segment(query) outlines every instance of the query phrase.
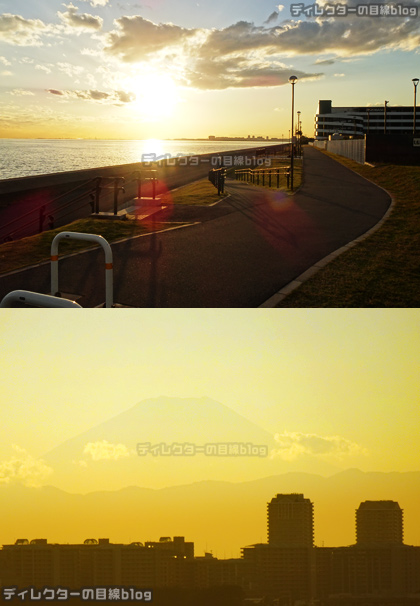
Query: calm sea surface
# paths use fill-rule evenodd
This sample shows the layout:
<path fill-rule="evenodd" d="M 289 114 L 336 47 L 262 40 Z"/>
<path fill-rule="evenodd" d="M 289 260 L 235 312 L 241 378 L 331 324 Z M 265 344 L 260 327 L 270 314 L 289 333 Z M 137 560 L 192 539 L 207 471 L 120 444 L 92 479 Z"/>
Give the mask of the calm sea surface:
<path fill-rule="evenodd" d="M 133 163 L 143 161 L 156 159 L 166 154 L 171 154 L 171 157 L 211 153 L 269 145 L 269 143 L 240 141 L 220 142 L 206 141 L 124 140 L 74 140 L 0 139 L 0 179 L 4 179 L 108 166 Z M 152 159 L 149 154 L 156 154 Z"/>

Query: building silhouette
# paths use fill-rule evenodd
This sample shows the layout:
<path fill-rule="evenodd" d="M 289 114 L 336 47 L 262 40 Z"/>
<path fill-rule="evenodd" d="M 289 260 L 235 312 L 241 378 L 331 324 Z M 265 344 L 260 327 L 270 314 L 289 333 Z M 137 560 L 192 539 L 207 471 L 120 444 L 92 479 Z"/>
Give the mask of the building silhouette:
<path fill-rule="evenodd" d="M 290 547 L 312 547 L 314 540 L 313 504 L 309 499 L 305 499 L 303 494 L 277 494 L 267 506 L 268 524 L 268 543 L 273 546 Z"/>
<path fill-rule="evenodd" d="M 403 511 L 396 501 L 363 501 L 356 511 L 356 541 L 354 545 L 339 547 L 316 547 L 313 538 L 314 522 L 312 502 L 301 494 L 277 494 L 267 505 L 268 542 L 242 547 L 241 559 L 219 559 L 208 553 L 201 557 L 194 556 L 194 543 L 185 541 L 184 537 L 161 537 L 159 541 L 137 542 L 129 544 L 113 544 L 107 538 L 88 539 L 82 544 L 53 544 L 44 539 L 21 539 L 0 549 L 0 587 L 65 587 L 77 589 L 85 587 L 134 587 L 156 591 L 157 598 L 152 601 L 157 606 L 225 606 L 242 606 L 244 594 L 251 604 L 261 599 L 266 606 L 299 606 L 317 604 L 321 606 L 420 606 L 420 547 L 403 544 Z"/>
<path fill-rule="evenodd" d="M 356 541 L 357 545 L 365 545 L 392 544 L 399 545 L 403 544 L 403 511 L 396 501 L 382 500 L 380 501 L 366 501 L 362 502 L 356 512 Z"/>

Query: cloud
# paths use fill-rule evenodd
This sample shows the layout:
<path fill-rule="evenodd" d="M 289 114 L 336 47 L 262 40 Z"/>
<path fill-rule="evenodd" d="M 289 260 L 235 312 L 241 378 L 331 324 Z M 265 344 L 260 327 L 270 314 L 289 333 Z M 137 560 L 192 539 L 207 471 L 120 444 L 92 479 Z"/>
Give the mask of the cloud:
<path fill-rule="evenodd" d="M 47 93 L 48 92 L 54 95 L 60 96 L 64 96 L 65 93 L 62 91 L 54 89 L 47 89 Z"/>
<path fill-rule="evenodd" d="M 280 13 L 273 12 L 262 26 L 258 26 L 251 22 L 239 21 L 225 28 L 209 30 L 179 27 L 170 23 L 155 23 L 140 16 L 123 17 L 115 21 L 116 28 L 104 37 L 106 54 L 127 63 L 147 62 L 158 68 L 171 69 L 172 76 L 179 84 L 204 90 L 233 88 L 278 86 L 287 83 L 290 74 L 297 69 L 284 59 L 296 55 L 316 55 L 331 53 L 338 54 L 342 62 L 348 57 L 371 54 L 383 49 L 411 49 L 420 46 L 420 32 L 418 20 L 407 18 L 367 17 L 351 16 L 334 19 L 323 18 L 300 20 L 287 19 L 278 24 L 273 23 Z M 311 80 L 321 78 L 323 73 L 302 72 L 296 73 L 300 80 Z M 316 65 L 332 65 L 337 59 L 316 59 Z M 279 12 L 284 5 L 278 5 Z"/>
<path fill-rule="evenodd" d="M 98 6 L 102 6 L 102 7 L 106 6 L 109 2 L 111 0 L 84 0 L 89 2 L 91 6 L 95 7 Z"/>
<path fill-rule="evenodd" d="M 106 439 L 101 441 L 87 443 L 84 448 L 83 454 L 90 454 L 93 461 L 106 460 L 117 460 L 120 458 L 130 456 L 130 452 L 126 446 L 122 444 L 115 444 L 109 443 Z"/>
<path fill-rule="evenodd" d="M 84 72 L 84 68 L 80 66 L 75 66 L 68 63 L 61 62 L 57 62 L 57 66 L 59 70 L 65 73 L 72 78 L 73 78 L 80 75 Z"/>
<path fill-rule="evenodd" d="M 12 63 L 5 58 L 6 57 L 0 56 L 0 63 L 4 64 L 2 65 L 10 66 L 11 64 Z"/>
<path fill-rule="evenodd" d="M 34 93 L 31 91 L 24 89 L 15 89 L 11 91 L 9 91 L 9 94 L 17 96 L 34 96 Z"/>
<path fill-rule="evenodd" d="M 261 28 L 257 28 L 245 22 L 240 22 L 226 29 L 209 31 L 183 28 L 170 24 L 156 24 L 139 16 L 134 17 L 124 17 L 116 21 L 119 30 L 109 33 L 105 52 L 126 62 L 132 63 L 144 60 L 156 60 L 156 53 L 165 52 L 164 58 L 166 66 L 170 62 L 178 67 L 174 76 L 180 84 L 206 90 L 213 89 L 225 89 L 229 87 L 258 87 L 276 86 L 287 83 L 290 73 L 290 68 L 275 59 L 268 60 L 266 54 L 255 52 L 267 47 L 272 47 L 275 41 L 266 37 Z M 298 72 L 298 78 L 319 78 L 323 74 Z"/>
<path fill-rule="evenodd" d="M 51 73 L 52 70 L 48 67 L 43 65 L 36 64 L 38 65 L 35 65 L 35 69 L 41 71 L 43 71 L 48 74 Z"/>
<path fill-rule="evenodd" d="M 111 93 L 95 90 L 67 90 L 45 89 L 48 93 L 68 99 L 79 99 L 105 103 L 117 104 L 118 105 L 133 102 L 136 97 L 134 93 L 121 91 L 114 91 Z"/>
<path fill-rule="evenodd" d="M 39 46 L 43 44 L 40 37 L 42 34 L 46 34 L 52 31 L 51 27 L 46 25 L 40 19 L 25 19 L 19 15 L 15 15 L 8 13 L 0 15 L 0 40 L 18 46 Z"/>
<path fill-rule="evenodd" d="M 315 61 L 315 65 L 331 65 L 335 63 L 337 61 L 334 59 L 328 59 L 322 60 L 318 59 Z"/>
<path fill-rule="evenodd" d="M 273 11 L 275 12 L 271 13 L 269 17 L 263 22 L 266 24 L 268 24 L 277 21 L 279 13 L 277 11 Z"/>
<path fill-rule="evenodd" d="M 191 30 L 168 23 L 166 24 L 156 24 L 140 16 L 135 16 L 131 17 L 123 17 L 116 20 L 117 27 L 117 31 L 111 32 L 108 36 L 108 45 L 106 48 L 106 52 L 112 55 L 117 56 L 125 62 L 136 62 L 145 59 L 150 55 L 162 50 L 181 44 L 196 34 L 198 30 L 191 29 Z"/>
<path fill-rule="evenodd" d="M 0 462 L 0 484 L 8 484 L 12 482 L 16 482 L 25 484 L 29 486 L 40 486 L 53 471 L 43 460 L 35 458 L 28 454 L 26 450 L 14 444 L 13 448 L 16 454 L 7 461 Z"/>
<path fill-rule="evenodd" d="M 291 73 L 291 68 L 266 61 L 250 61 L 244 54 L 243 56 L 224 60 L 202 59 L 196 62 L 194 68 L 186 71 L 186 82 L 190 86 L 202 89 L 225 89 L 231 87 L 241 88 L 250 87 L 264 87 L 279 86 L 287 83 Z M 293 70 L 299 79 L 319 79 L 324 74 L 318 73 L 307 74 L 298 70 Z"/>
<path fill-rule="evenodd" d="M 68 10 L 64 13 L 59 12 L 57 13 L 62 22 L 69 28 L 73 29 L 77 33 L 96 31 L 101 30 L 103 23 L 103 19 L 98 16 L 94 16 L 85 13 L 81 14 L 77 14 L 79 9 L 72 4 L 64 5 Z"/>
<path fill-rule="evenodd" d="M 275 434 L 275 439 L 279 447 L 271 451 L 271 458 L 279 458 L 290 461 L 307 455 L 325 458 L 332 458 L 340 460 L 346 457 L 352 456 L 367 455 L 367 450 L 358 444 L 340 436 L 319 436 L 315 434 L 308 434 L 297 432 L 291 432 L 285 431 L 281 434 Z"/>

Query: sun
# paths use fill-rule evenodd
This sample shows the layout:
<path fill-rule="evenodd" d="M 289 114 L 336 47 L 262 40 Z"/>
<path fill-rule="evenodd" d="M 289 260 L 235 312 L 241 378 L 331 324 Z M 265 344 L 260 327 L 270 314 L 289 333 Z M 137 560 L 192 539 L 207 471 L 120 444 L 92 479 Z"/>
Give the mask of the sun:
<path fill-rule="evenodd" d="M 177 88 L 175 83 L 169 75 L 158 73 L 148 73 L 137 77 L 129 82 L 129 88 L 136 96 L 134 104 L 137 110 L 145 121 L 155 121 L 170 117 L 173 113 L 178 100 Z"/>

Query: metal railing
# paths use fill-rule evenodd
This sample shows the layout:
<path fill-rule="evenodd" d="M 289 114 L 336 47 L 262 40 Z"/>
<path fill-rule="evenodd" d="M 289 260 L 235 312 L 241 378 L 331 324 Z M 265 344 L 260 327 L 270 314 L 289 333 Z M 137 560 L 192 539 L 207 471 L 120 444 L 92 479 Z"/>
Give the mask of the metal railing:
<path fill-rule="evenodd" d="M 287 189 L 289 188 L 290 176 L 290 167 L 287 167 L 285 171 L 284 168 L 256 169 L 247 169 L 235 170 L 235 176 L 236 180 L 244 181 L 259 185 L 265 186 L 267 180 L 268 187 L 271 187 L 274 180 L 278 189 L 280 186 L 280 176 L 286 176 Z"/>
<path fill-rule="evenodd" d="M 107 208 L 111 205 L 109 200 L 103 201 L 103 192 L 112 192 L 113 198 L 112 206 L 114 215 L 118 214 L 121 192 L 125 193 L 128 185 L 133 184 L 133 194 L 141 198 L 145 185 L 150 182 L 152 198 L 156 198 L 158 181 L 155 170 L 139 171 L 137 170 L 124 177 L 119 176 L 107 177 L 99 176 L 82 183 L 71 189 L 42 204 L 38 205 L 28 212 L 14 218 L 0 227 L 0 243 L 16 240 L 29 235 L 34 235 L 66 224 L 66 218 L 70 217 L 67 222 L 93 214 L 99 214 L 104 203 Z"/>
<path fill-rule="evenodd" d="M 12 241 L 25 236 L 43 232 L 45 229 L 45 220 L 48 219 L 48 225 L 47 229 L 54 229 L 54 225 L 57 217 L 57 213 L 60 213 L 60 219 L 86 205 L 86 198 L 88 198 L 88 203 L 93 204 L 96 197 L 100 195 L 100 178 L 95 178 L 78 185 L 72 189 L 61 194 L 48 202 L 37 206 L 28 212 L 18 216 L 7 223 L 1 226 L 1 230 L 0 242 Z M 76 195 L 69 201 L 64 199 L 71 195 Z"/>
<path fill-rule="evenodd" d="M 226 168 L 221 167 L 217 169 L 213 169 L 209 171 L 208 179 L 218 190 L 218 195 L 224 194 L 224 188 L 226 176 Z"/>

